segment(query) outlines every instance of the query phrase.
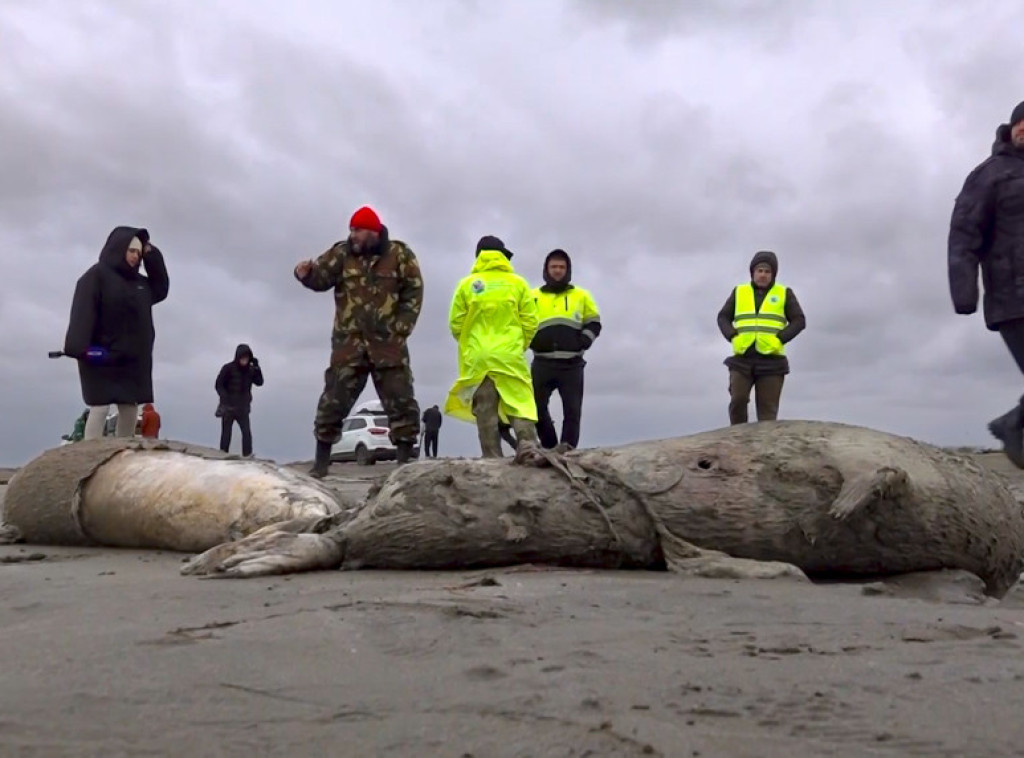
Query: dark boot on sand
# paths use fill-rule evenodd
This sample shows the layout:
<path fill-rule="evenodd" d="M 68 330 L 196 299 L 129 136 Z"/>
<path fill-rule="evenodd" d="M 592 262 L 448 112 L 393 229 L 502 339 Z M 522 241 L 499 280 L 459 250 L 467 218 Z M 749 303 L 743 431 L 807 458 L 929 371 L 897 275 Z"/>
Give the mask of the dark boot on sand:
<path fill-rule="evenodd" d="M 1010 461 L 1019 468 L 1024 469 L 1024 412 L 1019 404 L 1002 416 L 990 422 L 988 426 L 990 433 L 1002 442 L 1004 447 L 1004 452 Z"/>
<path fill-rule="evenodd" d="M 309 475 L 320 480 L 328 474 L 330 463 L 331 450 L 332 446 L 331 443 L 318 440 L 316 446 L 315 461 L 313 467 L 309 470 Z"/>
<path fill-rule="evenodd" d="M 406 441 L 400 441 L 396 443 L 396 461 L 399 466 L 407 463 L 413 459 L 413 443 Z"/>

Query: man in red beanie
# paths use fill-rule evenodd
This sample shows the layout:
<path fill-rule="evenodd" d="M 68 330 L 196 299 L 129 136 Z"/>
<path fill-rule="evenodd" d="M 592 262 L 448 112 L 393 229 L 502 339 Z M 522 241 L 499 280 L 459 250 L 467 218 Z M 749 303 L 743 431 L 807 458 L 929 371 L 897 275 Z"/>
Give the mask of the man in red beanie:
<path fill-rule="evenodd" d="M 310 474 L 320 479 L 328 473 L 332 446 L 340 440 L 342 424 L 371 377 L 389 421 L 390 437 L 397 450 L 397 461 L 401 464 L 411 460 L 419 434 L 420 412 L 415 398 L 407 341 L 418 320 L 423 298 L 423 283 L 416 255 L 408 245 L 392 238 L 373 209 L 363 206 L 351 216 L 349 238 L 334 245 L 315 260 L 304 260 L 295 267 L 294 276 L 306 287 L 319 293 L 333 288 L 336 305 L 330 364 L 325 373 L 325 386 L 318 403 L 314 424 L 316 455 Z"/>

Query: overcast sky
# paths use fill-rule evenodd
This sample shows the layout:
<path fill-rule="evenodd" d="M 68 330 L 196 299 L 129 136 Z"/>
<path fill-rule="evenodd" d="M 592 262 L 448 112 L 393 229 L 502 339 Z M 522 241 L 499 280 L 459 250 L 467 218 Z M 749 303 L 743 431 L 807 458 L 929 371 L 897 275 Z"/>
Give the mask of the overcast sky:
<path fill-rule="evenodd" d="M 573 256 L 575 281 L 593 291 L 605 328 L 588 358 L 582 446 L 693 433 L 727 424 L 727 344 L 717 331 L 715 315 L 759 248 L 778 252 L 781 281 L 793 288 L 807 313 L 807 330 L 793 342 L 780 416 L 846 421 L 946 444 L 991 444 L 984 424 L 1016 401 L 1024 384 L 997 335 L 986 331 L 981 318 L 953 314 L 945 269 L 949 214 L 965 175 L 989 153 L 995 129 L 1024 96 L 1019 55 L 1024 6 L 1006 2 L 765 2 L 457 1 L 206 0 L 199 2 L 4 0 L 0 7 L 0 204 L 2 374 L 0 464 L 17 465 L 59 441 L 83 407 L 74 363 L 45 357 L 62 346 L 74 286 L 115 224 L 146 226 L 164 253 L 171 280 L 170 299 L 156 307 L 155 389 L 166 437 L 217 445 L 215 375 L 240 341 L 253 345 L 267 380 L 255 393 L 252 418 L 256 455 L 292 461 L 313 456 L 312 418 L 329 352 L 333 297 L 304 290 L 291 276 L 294 265 L 344 237 L 351 211 L 368 202 L 419 257 L 425 278 L 425 306 L 410 345 L 420 406 L 442 403 L 458 367 L 446 317 L 453 287 L 472 267 L 474 242 L 482 234 L 498 234 L 514 251 L 517 270 L 537 285 L 545 253 L 560 246 Z M 446 417 L 440 444 L 442 454 L 477 454 L 474 427 Z"/>

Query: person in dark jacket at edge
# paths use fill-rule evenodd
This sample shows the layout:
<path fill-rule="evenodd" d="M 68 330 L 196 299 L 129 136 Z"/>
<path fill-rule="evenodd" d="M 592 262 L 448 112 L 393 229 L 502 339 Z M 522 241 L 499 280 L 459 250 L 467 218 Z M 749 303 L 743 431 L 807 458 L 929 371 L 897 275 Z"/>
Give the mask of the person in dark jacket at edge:
<path fill-rule="evenodd" d="M 983 312 L 987 329 L 999 333 L 1019 369 L 1024 373 L 1024 101 L 1013 109 L 1009 121 L 998 126 L 990 155 L 969 173 L 955 201 L 951 216 L 948 240 L 948 281 L 956 314 L 969 315 L 976 312 L 979 298 L 978 274 L 980 269 L 984 290 Z M 1011 409 L 988 424 L 989 432 L 1002 442 L 1006 456 L 1017 468 L 1024 468 L 1024 395 Z"/>
<path fill-rule="evenodd" d="M 575 448 L 579 443 L 584 389 L 585 352 L 590 349 L 601 332 L 602 326 L 597 305 L 589 291 L 572 283 L 572 264 L 570 256 L 563 249 L 554 249 L 545 257 L 543 272 L 544 284 L 532 291 L 538 310 L 539 326 L 530 346 L 534 354 L 531 371 L 538 416 L 537 430 L 542 446 L 564 452 Z M 557 434 L 548 406 L 554 391 L 558 391 L 563 410 L 562 434 Z"/>
<path fill-rule="evenodd" d="M 219 399 L 218 412 L 221 419 L 220 449 L 225 453 L 229 451 L 234 422 L 238 424 L 242 438 L 242 457 L 252 457 L 252 437 L 250 419 L 253 386 L 263 386 L 264 380 L 261 368 L 249 345 L 243 343 L 237 346 L 234 359 L 221 367 L 215 382 L 215 386 Z"/>
<path fill-rule="evenodd" d="M 435 404 L 425 410 L 422 416 L 423 432 L 423 448 L 425 457 L 431 457 L 436 458 L 438 454 L 438 447 L 439 433 L 442 423 L 442 414 L 438 405 Z M 433 453 L 431 456 L 431 449 Z"/>
<path fill-rule="evenodd" d="M 148 229 L 120 225 L 110 232 L 96 262 L 77 280 L 63 352 L 77 361 L 83 400 L 90 409 L 83 440 L 102 438 L 108 407 L 117 405 L 117 437 L 135 436 L 138 405 L 154 401 L 152 375 L 155 335 L 152 307 L 166 299 L 169 292 L 169 280 L 162 252 L 151 243 Z"/>
<path fill-rule="evenodd" d="M 755 402 L 758 421 L 777 420 L 784 380 L 790 369 L 784 347 L 806 327 L 805 315 L 792 290 L 777 282 L 778 261 L 774 251 L 759 251 L 753 256 L 749 267 L 751 280 L 735 287 L 718 314 L 717 322 L 722 335 L 732 344 L 733 352 L 723 363 L 729 368 L 729 388 L 730 400 L 728 408 L 730 425 L 747 423 L 750 392 L 755 391 Z"/>

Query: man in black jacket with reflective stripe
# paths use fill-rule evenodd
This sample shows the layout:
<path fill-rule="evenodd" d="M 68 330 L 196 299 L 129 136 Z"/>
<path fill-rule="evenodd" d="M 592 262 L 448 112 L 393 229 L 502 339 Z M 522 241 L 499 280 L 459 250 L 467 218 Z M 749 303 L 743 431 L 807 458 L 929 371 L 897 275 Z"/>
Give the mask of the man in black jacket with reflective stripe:
<path fill-rule="evenodd" d="M 543 276 L 545 284 L 532 290 L 538 312 L 539 324 L 530 346 L 534 354 L 531 370 L 534 394 L 538 414 L 537 431 L 542 446 L 563 452 L 577 447 L 580 435 L 584 385 L 585 355 L 601 332 L 602 325 L 597 305 L 589 291 L 572 283 L 572 261 L 564 250 L 554 249 L 545 258 Z M 559 393 L 563 410 L 562 434 L 557 434 L 548 406 L 554 391 Z"/>
<path fill-rule="evenodd" d="M 977 310 L 979 295 L 978 277 L 979 267 L 984 288 L 984 317 L 988 330 L 999 332 L 1020 370 L 1024 373 L 1024 101 L 1013 109 L 1009 122 L 998 126 L 990 156 L 969 173 L 955 202 L 950 224 L 948 243 L 948 277 L 955 313 L 972 314 Z M 989 423 L 989 431 L 1003 442 L 1005 454 L 1017 467 L 1024 468 L 1024 395 L 1014 407 Z"/>

